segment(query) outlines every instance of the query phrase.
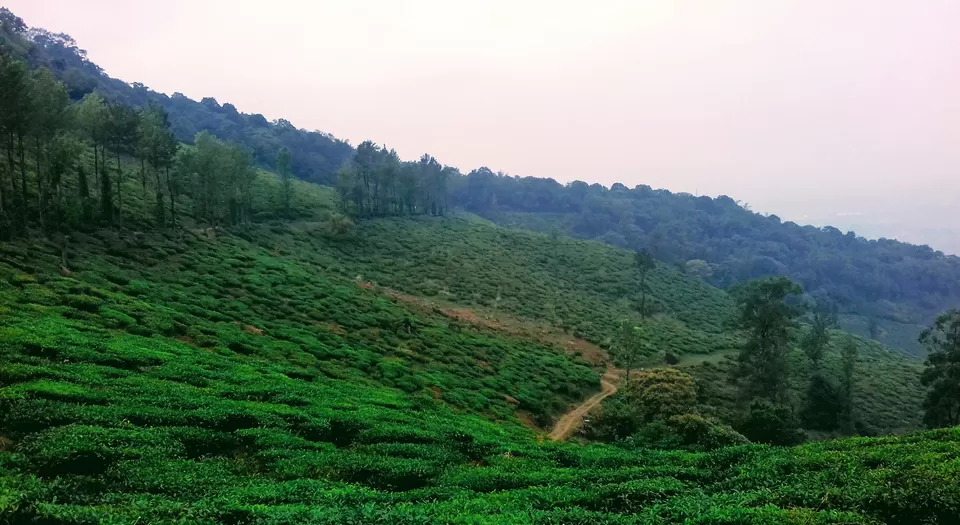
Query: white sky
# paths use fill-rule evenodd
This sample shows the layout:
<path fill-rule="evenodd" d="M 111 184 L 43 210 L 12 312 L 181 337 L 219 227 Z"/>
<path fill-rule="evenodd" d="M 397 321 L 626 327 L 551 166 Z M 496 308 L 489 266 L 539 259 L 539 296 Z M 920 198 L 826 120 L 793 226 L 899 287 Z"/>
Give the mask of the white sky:
<path fill-rule="evenodd" d="M 326 131 L 357 144 L 366 138 L 396 148 L 405 159 L 427 152 L 465 172 L 481 165 L 515 174 L 604 183 L 642 184 L 708 195 L 725 194 L 751 204 L 753 209 L 803 223 L 830 224 L 870 237 L 893 237 L 960 254 L 960 21 L 960 0 L 650 0 L 542 1 L 388 0 L 318 1 L 160 0 L 6 0 L 6 5 L 30 25 L 71 34 L 110 75 L 168 93 L 179 91 L 195 99 L 210 95 L 243 111 L 289 120 L 299 127 Z"/>

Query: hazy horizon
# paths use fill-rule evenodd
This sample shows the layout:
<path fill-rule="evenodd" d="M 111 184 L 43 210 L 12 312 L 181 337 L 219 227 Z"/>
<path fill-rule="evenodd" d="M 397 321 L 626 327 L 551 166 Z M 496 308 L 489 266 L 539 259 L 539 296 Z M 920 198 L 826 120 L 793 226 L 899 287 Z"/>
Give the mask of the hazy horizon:
<path fill-rule="evenodd" d="M 233 103 L 240 111 L 289 120 L 300 128 L 324 130 L 355 145 L 366 138 L 396 149 L 406 159 L 428 152 L 465 172 L 482 165 L 516 175 L 603 183 L 645 184 L 678 192 L 732 196 L 756 210 L 804 224 L 831 225 L 872 238 L 894 238 L 960 254 L 956 198 L 960 185 L 960 36 L 951 26 L 960 18 L 960 2 L 932 0 L 919 5 L 891 1 L 807 2 L 735 1 L 719 3 L 611 1 L 598 5 L 576 2 L 491 2 L 470 6 L 438 1 L 332 3 L 277 1 L 264 6 L 251 2 L 169 0 L 164 2 L 9 0 L 4 4 L 31 26 L 70 34 L 109 75 L 159 91 Z"/>

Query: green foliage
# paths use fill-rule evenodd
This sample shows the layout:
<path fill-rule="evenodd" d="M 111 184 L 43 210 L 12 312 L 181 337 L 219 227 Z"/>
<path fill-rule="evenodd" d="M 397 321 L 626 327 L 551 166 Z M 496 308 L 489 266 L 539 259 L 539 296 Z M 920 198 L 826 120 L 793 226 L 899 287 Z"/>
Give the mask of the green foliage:
<path fill-rule="evenodd" d="M 643 427 L 635 434 L 621 444 L 629 448 L 640 447 L 673 450 L 681 449 L 685 450 L 700 451 L 716 450 L 725 447 L 742 445 L 750 443 L 745 437 L 728 426 L 715 422 L 696 414 L 686 414 L 675 415 L 649 423 Z"/>
<path fill-rule="evenodd" d="M 804 402 L 804 407 L 801 415 L 805 428 L 827 431 L 838 430 L 843 422 L 846 404 L 846 395 L 828 379 L 819 374 L 814 374 L 808 386 Z"/>
<path fill-rule="evenodd" d="M 654 368 L 640 371 L 627 381 L 623 388 L 625 400 L 638 411 L 640 420 L 645 423 L 657 420 L 663 420 L 673 416 L 687 413 L 691 411 L 695 405 L 697 400 L 696 386 L 693 378 L 689 375 L 672 368 Z"/>
<path fill-rule="evenodd" d="M 831 330 L 837 326 L 838 318 L 835 305 L 820 300 L 813 309 L 811 322 L 808 330 L 801 340 L 801 347 L 811 362 L 815 371 L 819 369 L 820 364 L 826 345 L 830 342 Z"/>
<path fill-rule="evenodd" d="M 787 302 L 789 297 L 802 293 L 800 287 L 785 277 L 748 282 L 735 288 L 732 293 L 738 298 L 739 314 L 736 325 L 747 333 L 747 339 L 739 355 L 741 373 L 747 377 L 747 393 L 752 396 L 760 396 L 775 400 L 783 400 L 787 392 L 788 362 L 787 355 L 789 351 L 794 320 L 800 313 L 799 309 Z"/>
<path fill-rule="evenodd" d="M 729 401 L 722 358 L 742 342 L 725 327 L 736 314 L 731 297 L 664 264 L 638 268 L 634 253 L 595 243 L 496 228 L 472 215 L 450 218 L 449 199 L 489 209 L 530 195 L 506 195 L 490 188 L 508 178 L 480 169 L 463 179 L 426 154 L 418 164 L 394 162 L 394 155 L 368 143 L 348 167 L 347 209 L 358 215 L 428 215 L 353 222 L 333 212 L 332 192 L 290 180 L 285 165 L 279 178 L 252 169 L 253 158 L 270 163 L 282 147 L 290 148 L 290 173 L 327 180 L 351 148 L 323 134 L 298 131 L 285 120 L 272 124 L 210 99 L 165 98 L 140 85 L 120 86 L 90 63 L 69 36 L 33 29 L 0 8 L 0 29 L 33 64 L 57 63 L 64 87 L 12 60 L 0 58 L 0 131 L 6 136 L 0 198 L 0 232 L 22 239 L 0 247 L 0 523 L 948 523 L 960 513 L 960 434 L 954 429 L 873 439 L 850 439 L 786 448 L 744 444 L 744 437 L 710 418 L 689 413 L 698 397 L 704 413 L 721 412 Z M 679 365 L 705 378 L 698 396 L 688 376 L 676 371 L 651 371 L 602 410 L 631 409 L 620 446 L 546 442 L 519 421 L 543 425 L 596 390 L 600 371 L 561 347 L 574 339 L 543 336 L 554 328 L 608 347 L 621 318 L 647 317 L 635 328 L 655 359 L 669 350 Z M 915 427 L 916 369 L 878 345 L 858 342 L 854 354 L 825 345 L 821 369 L 857 386 L 858 414 L 886 430 Z M 743 431 L 760 440 L 784 444 L 796 436 L 791 413 L 782 407 L 756 403 Z M 89 210 L 99 200 L 103 221 L 147 228 L 94 228 Z M 70 241 L 27 235 L 34 225 L 50 233 L 71 228 Z M 285 222 L 276 222 L 278 187 L 297 197 L 284 204 Z M 209 129 L 179 155 L 173 137 L 188 138 Z M 64 90 L 80 103 L 60 113 Z M 802 391 L 805 378 L 799 373 L 785 390 Z M 136 114 L 116 102 L 143 106 L 157 102 Z"/>
<path fill-rule="evenodd" d="M 799 428 L 801 424 L 789 406 L 781 404 L 775 404 L 765 401 L 758 400 L 751 404 L 748 414 L 738 427 L 739 431 L 750 440 L 754 442 L 778 445 L 794 445 L 803 442 L 805 438 Z"/>
<path fill-rule="evenodd" d="M 960 424 L 960 310 L 954 309 L 940 315 L 934 324 L 921 334 L 920 341 L 929 351 L 921 379 L 924 386 L 929 388 L 924 404 L 924 422 L 931 427 L 952 426 Z"/>

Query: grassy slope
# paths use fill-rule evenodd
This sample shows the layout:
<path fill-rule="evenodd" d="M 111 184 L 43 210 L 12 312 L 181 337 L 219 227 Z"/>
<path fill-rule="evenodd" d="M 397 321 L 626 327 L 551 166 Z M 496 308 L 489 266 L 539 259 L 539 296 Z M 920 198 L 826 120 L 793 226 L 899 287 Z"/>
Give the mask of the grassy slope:
<path fill-rule="evenodd" d="M 497 215 L 497 223 L 508 227 L 526 229 L 539 232 L 546 232 L 555 231 L 567 233 L 572 233 L 576 214 L 548 213 L 505 212 Z M 877 339 L 885 345 L 902 351 L 910 355 L 923 357 L 926 351 L 917 341 L 917 337 L 925 327 L 914 323 L 907 323 L 886 319 L 878 319 L 877 321 L 881 329 Z M 862 316 L 850 314 L 841 316 L 841 325 L 844 331 L 864 337 L 869 337 L 868 319 Z"/>
<path fill-rule="evenodd" d="M 902 524 L 954 517 L 960 497 L 956 489 L 960 436 L 953 431 L 878 440 L 847 440 L 783 450 L 754 446 L 702 454 L 621 450 L 611 447 L 545 443 L 513 418 L 519 408 L 544 422 L 597 387 L 598 372 L 575 356 L 501 331 L 452 321 L 447 316 L 392 299 L 367 281 L 488 311 L 560 324 L 601 342 L 606 329 L 631 310 L 630 254 L 601 245 L 495 228 L 473 218 L 381 220 L 363 224 L 353 239 L 331 240 L 323 233 L 328 190 L 299 185 L 298 224 L 254 227 L 242 235 L 103 233 L 73 236 L 69 276 L 60 275 L 58 246 L 44 241 L 3 246 L 0 255 L 0 515 L 0 523 L 183 522 L 233 523 L 454 522 L 656 523 L 695 520 L 700 523 L 866 523 L 876 519 Z M 652 286 L 663 313 L 655 324 L 658 344 L 669 344 L 693 357 L 725 355 L 730 344 L 717 321 L 730 308 L 727 296 L 661 268 Z M 876 389 L 876 403 L 898 414 L 892 398 L 905 392 Z M 859 384 L 885 381 L 886 355 Z M 274 181 L 267 175 L 260 182 L 258 206 L 264 209 Z M 556 289 L 554 299 L 537 292 Z"/>
<path fill-rule="evenodd" d="M 297 262 L 234 239 L 204 240 L 149 237 L 135 244 L 107 236 L 103 243 L 88 238 L 72 257 L 73 276 L 63 277 L 54 271 L 58 258 L 43 243 L 28 248 L 4 245 L 0 299 L 0 523 L 640 523 L 948 523 L 960 509 L 960 434 L 956 429 L 897 438 L 843 440 L 788 449 L 748 446 L 708 453 L 661 452 L 545 442 L 510 420 L 495 423 L 479 416 L 507 408 L 487 396 L 484 406 L 444 406 L 429 395 L 404 393 L 405 379 L 453 381 L 471 390 L 497 390 L 497 373 L 473 365 L 470 349 L 508 345 L 505 355 L 537 370 L 537 377 L 510 376 L 520 386 L 531 380 L 553 389 L 595 380 L 589 369 L 573 362 L 551 364 L 533 361 L 561 355 L 464 328 L 435 347 L 426 345 L 441 321 L 409 311 L 420 331 L 387 346 L 396 304 L 323 271 L 301 274 Z M 308 323 L 314 309 L 322 315 L 319 326 Z M 416 372 L 393 375 L 398 363 Z M 566 367 L 546 378 L 551 366 Z"/>
<path fill-rule="evenodd" d="M 372 281 L 418 296 L 426 296 L 472 308 L 495 317 L 512 316 L 563 327 L 569 332 L 605 345 L 620 319 L 636 316 L 637 277 L 632 269 L 632 253 L 597 242 L 558 238 L 527 231 L 502 228 L 471 215 L 459 214 L 451 218 L 382 219 L 361 223 L 354 239 L 334 243 L 312 232 L 320 228 L 308 221 L 290 228 L 280 227 L 271 239 L 285 254 L 364 281 Z M 713 406 L 721 417 L 730 421 L 737 406 L 737 387 L 730 384 L 731 357 L 738 341 L 723 330 L 734 309 L 727 293 L 661 265 L 650 279 L 651 299 L 660 312 L 647 329 L 650 345 L 647 366 L 656 366 L 665 350 L 697 363 L 696 355 L 713 356 L 695 365 L 680 365 L 699 380 L 706 404 Z M 878 433 L 899 432 L 919 428 L 922 392 L 919 380 L 920 361 L 873 342 L 858 340 L 862 357 L 858 372 L 856 408 L 859 417 Z M 299 194 L 308 208 L 323 210 L 332 206 L 332 195 L 325 187 L 307 186 Z M 799 400 L 806 387 L 809 364 L 798 352 L 793 355 L 794 398 Z M 839 376 L 837 347 L 827 349 L 826 372 L 835 378 Z"/>

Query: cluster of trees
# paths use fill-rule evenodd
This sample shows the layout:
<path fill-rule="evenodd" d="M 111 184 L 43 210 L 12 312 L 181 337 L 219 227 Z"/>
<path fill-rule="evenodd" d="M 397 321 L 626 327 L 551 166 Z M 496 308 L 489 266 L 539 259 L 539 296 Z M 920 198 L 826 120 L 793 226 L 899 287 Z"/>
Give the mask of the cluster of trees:
<path fill-rule="evenodd" d="M 456 169 L 442 165 L 432 156 L 425 154 L 416 162 L 402 162 L 394 150 L 379 146 L 370 141 L 365 141 L 358 146 L 355 155 L 344 164 L 339 171 L 337 188 L 343 210 L 358 216 L 411 215 L 419 214 L 442 215 L 449 209 L 448 186 L 451 179 L 459 175 Z"/>
<path fill-rule="evenodd" d="M 921 377 L 922 384 L 929 389 L 924 404 L 925 413 L 924 421 L 930 428 L 955 426 L 960 425 L 960 310 L 952 309 L 940 315 L 934 323 L 920 335 L 920 341 L 929 351 L 926 361 L 926 367 Z"/>
<path fill-rule="evenodd" d="M 246 224 L 251 220 L 252 185 L 257 173 L 251 152 L 239 144 L 223 141 L 206 132 L 197 133 L 193 146 L 183 149 L 171 129 L 167 111 L 153 102 L 142 108 L 109 103 L 97 93 L 90 93 L 77 103 L 71 103 L 66 86 L 44 67 L 32 70 L 0 46 L 0 166 L 0 236 L 5 239 L 26 234 L 29 227 L 37 227 L 46 233 L 76 227 L 107 225 L 123 226 L 125 221 L 177 226 L 178 198 L 188 195 L 194 222 L 214 226 Z M 290 186 L 285 184 L 283 204 L 289 208 Z M 140 203 L 129 201 L 136 195 L 135 187 L 139 187 Z"/>
<path fill-rule="evenodd" d="M 746 282 L 734 290 L 740 306 L 740 314 L 737 323 L 747 337 L 739 356 L 738 374 L 745 398 L 751 401 L 750 413 L 741 431 L 752 439 L 756 438 L 750 427 L 767 433 L 767 440 L 787 444 L 798 436 L 789 429 L 797 425 L 787 395 L 790 378 L 789 355 L 797 342 L 807 357 L 811 367 L 809 384 L 800 414 L 805 428 L 851 434 L 855 432 L 853 404 L 855 392 L 853 380 L 858 358 L 858 347 L 850 336 L 839 342 L 840 364 L 839 377 L 832 380 L 821 366 L 825 351 L 835 335 L 833 330 L 837 324 L 836 307 L 822 300 L 809 309 L 797 301 L 802 288 L 785 277 Z M 921 381 L 928 391 L 924 404 L 924 422 L 931 428 L 960 425 L 960 310 L 952 309 L 940 315 L 934 323 L 920 335 L 919 342 L 929 351 Z M 810 312 L 809 325 L 801 331 L 796 320 L 806 309 Z"/>
<path fill-rule="evenodd" d="M 854 393 L 853 379 L 857 360 L 857 346 L 849 336 L 842 343 L 841 377 L 836 380 L 829 378 L 821 366 L 826 347 L 830 344 L 837 321 L 835 305 L 822 300 L 814 306 L 799 303 L 802 287 L 785 277 L 749 281 L 733 289 L 740 310 L 735 325 L 744 333 L 745 341 L 739 354 L 735 380 L 740 382 L 743 399 L 751 407 L 740 428 L 746 436 L 756 441 L 789 444 L 801 441 L 800 422 L 795 416 L 788 394 L 791 374 L 789 357 L 797 342 L 808 358 L 811 367 L 809 384 L 802 403 L 802 423 L 805 428 L 827 431 L 841 431 L 850 435 L 855 432 L 853 405 Z M 808 310 L 811 314 L 809 326 L 802 332 L 796 320 Z"/>
<path fill-rule="evenodd" d="M 58 229 L 68 221 L 89 223 L 93 222 L 122 223 L 129 210 L 119 188 L 128 178 L 138 176 L 146 199 L 147 178 L 156 180 L 157 204 L 162 209 L 161 173 L 167 174 L 167 191 L 175 185 L 169 174 L 179 145 L 170 132 L 166 115 L 161 108 L 154 106 L 139 110 L 124 105 L 108 104 L 97 94 L 90 94 L 77 104 L 71 104 L 65 86 L 46 69 L 30 70 L 24 62 L 13 60 L 12 55 L 0 47 L 0 134 L 5 162 L 0 173 L 0 234 L 6 237 L 24 234 L 29 224 L 35 223 L 43 230 Z M 139 173 L 131 173 L 122 160 L 131 158 L 139 161 Z M 91 153 L 92 165 L 84 162 L 84 150 Z"/>
<path fill-rule="evenodd" d="M 639 371 L 630 378 L 625 380 L 622 388 L 614 397 L 606 401 L 601 411 L 583 430 L 590 439 L 609 442 L 616 442 L 648 448 L 706 450 L 747 443 L 747 439 L 726 425 L 698 413 L 697 398 L 697 386 L 694 378 L 673 368 L 653 368 Z"/>
<path fill-rule="evenodd" d="M 347 143 L 327 133 L 298 129 L 283 118 L 270 123 L 263 115 L 240 113 L 234 105 L 207 98 L 197 102 L 177 92 L 170 96 L 154 91 L 140 83 L 129 84 L 106 75 L 102 69 L 88 59 L 86 54 L 69 35 L 28 27 L 24 21 L 3 7 L 0 11 L 0 41 L 15 57 L 28 63 L 31 68 L 47 68 L 64 84 L 71 100 L 78 101 L 88 94 L 98 92 L 108 103 L 143 108 L 153 103 L 164 109 L 169 115 L 170 129 L 179 142 L 191 144 L 198 133 L 205 131 L 224 141 L 234 142 L 249 150 L 255 163 L 262 166 L 272 166 L 280 150 L 285 149 L 291 153 L 290 172 L 298 178 L 328 185 L 336 184 L 338 167 L 353 154 L 353 148 Z"/>

